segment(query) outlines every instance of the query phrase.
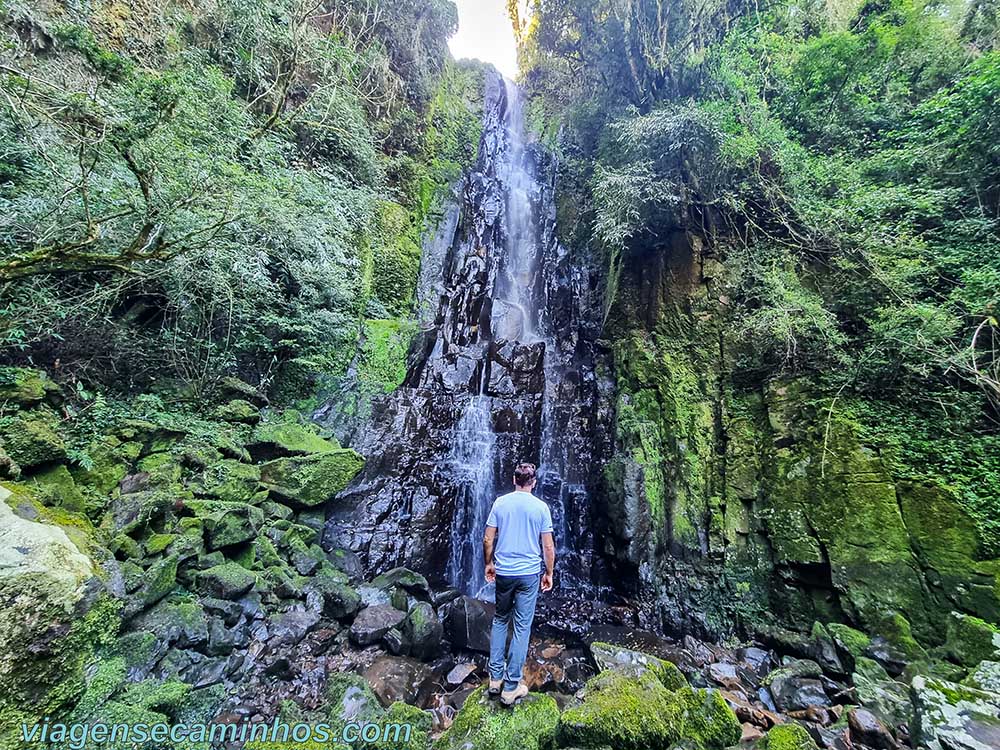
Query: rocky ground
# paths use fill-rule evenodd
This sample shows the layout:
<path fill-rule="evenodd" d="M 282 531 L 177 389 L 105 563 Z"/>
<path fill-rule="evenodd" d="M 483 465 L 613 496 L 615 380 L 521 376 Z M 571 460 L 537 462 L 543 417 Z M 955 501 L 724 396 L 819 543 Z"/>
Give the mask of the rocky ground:
<path fill-rule="evenodd" d="M 864 633 L 842 624 L 815 624 L 810 634 L 764 629 L 746 643 L 714 644 L 688 637 L 672 640 L 638 629 L 639 615 L 627 600 L 605 605 L 546 596 L 538 614 L 525 675 L 534 694 L 512 711 L 502 709 L 483 695 L 491 605 L 438 586 L 401 567 L 368 579 L 351 552 L 320 547 L 325 503 L 361 469 L 362 459 L 293 415 L 270 414 L 263 396 L 233 380 L 210 421 L 182 420 L 157 412 L 113 421 L 94 436 L 81 459 L 66 431 L 72 415 L 58 388 L 39 372 L 6 372 L 0 462 L 0 639 L 9 646 L 0 655 L 0 747 L 13 747 L 11 731 L 18 723 L 47 716 L 67 721 L 263 721 L 277 716 L 305 721 L 409 721 L 416 727 L 410 748 L 614 748 L 618 750 L 683 747 L 710 750 L 739 746 L 776 750 L 925 747 L 935 750 L 983 750 L 1000 747 L 1000 634 L 994 626 L 968 616 L 953 614 L 944 646 L 928 651 L 914 640 L 902 613 L 888 615 L 877 633 Z"/>

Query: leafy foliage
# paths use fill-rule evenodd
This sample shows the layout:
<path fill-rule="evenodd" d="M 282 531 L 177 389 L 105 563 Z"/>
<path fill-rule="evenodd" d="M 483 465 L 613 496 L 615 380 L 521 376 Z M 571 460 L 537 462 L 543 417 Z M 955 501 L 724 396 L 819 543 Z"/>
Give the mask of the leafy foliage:
<path fill-rule="evenodd" d="M 59 365 L 65 376 L 99 379 L 117 388 L 143 388 L 159 377 L 179 377 L 204 390 L 229 371 L 268 388 L 280 381 L 288 398 L 309 388 L 317 373 L 338 372 L 350 361 L 365 317 L 408 314 L 419 261 L 419 234 L 442 188 L 472 162 L 478 73 L 448 62 L 446 40 L 458 21 L 450 1 L 391 3 L 381 0 L 338 0 L 319 4 L 293 0 L 218 3 L 150 4 L 123 9 L 83 6 L 53 14 L 23 2 L 6 3 L 0 15 L 9 62 L 0 67 L 0 284 L 0 349 L 6 357 Z"/>

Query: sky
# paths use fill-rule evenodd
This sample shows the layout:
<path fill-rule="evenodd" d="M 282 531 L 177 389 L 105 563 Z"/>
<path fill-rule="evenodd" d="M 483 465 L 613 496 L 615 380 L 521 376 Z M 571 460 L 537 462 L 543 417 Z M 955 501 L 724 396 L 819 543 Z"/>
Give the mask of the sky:
<path fill-rule="evenodd" d="M 467 58 L 476 58 L 493 64 L 506 76 L 513 79 L 517 74 L 516 45 L 512 27 L 507 13 L 505 0 L 456 0 L 459 16 L 459 30 L 449 43 L 453 55 L 456 59 Z"/>

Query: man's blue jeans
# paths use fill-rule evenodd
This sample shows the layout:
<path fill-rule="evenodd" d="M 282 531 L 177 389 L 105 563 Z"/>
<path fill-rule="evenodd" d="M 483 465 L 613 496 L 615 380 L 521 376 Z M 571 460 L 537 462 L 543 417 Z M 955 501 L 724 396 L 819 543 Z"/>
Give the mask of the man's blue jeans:
<path fill-rule="evenodd" d="M 514 690 L 520 681 L 529 643 L 530 632 L 540 586 L 540 574 L 524 576 L 496 576 L 496 611 L 492 626 L 489 671 L 492 680 L 505 680 L 504 690 Z M 508 651 L 507 646 L 508 628 L 513 620 L 513 636 Z"/>

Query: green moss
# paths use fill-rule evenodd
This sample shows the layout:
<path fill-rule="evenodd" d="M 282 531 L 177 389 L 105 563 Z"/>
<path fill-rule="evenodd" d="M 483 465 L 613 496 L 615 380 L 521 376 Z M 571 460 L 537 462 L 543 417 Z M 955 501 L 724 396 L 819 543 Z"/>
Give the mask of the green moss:
<path fill-rule="evenodd" d="M 59 464 L 34 475 L 26 481 L 27 485 L 33 488 L 35 497 L 47 506 L 64 508 L 68 511 L 76 513 L 84 513 L 86 509 L 85 501 L 83 496 L 66 466 Z"/>
<path fill-rule="evenodd" d="M 216 408 L 213 413 L 213 417 L 225 422 L 256 424 L 261 417 L 259 408 L 245 400 L 239 399 L 234 399 L 223 405 Z"/>
<path fill-rule="evenodd" d="M 911 660 L 926 660 L 928 656 L 927 652 L 914 638 L 909 621 L 897 612 L 889 612 L 881 617 L 875 626 L 875 630 L 892 644 L 898 648 Z"/>
<path fill-rule="evenodd" d="M 435 750 L 546 750 L 552 747 L 560 719 L 558 706 L 550 696 L 532 693 L 513 708 L 506 708 L 487 698 L 485 686 L 481 686 L 468 697 L 451 727 L 434 745 Z"/>
<path fill-rule="evenodd" d="M 40 415 L 37 410 L 28 414 L 12 417 L 0 417 L 0 437 L 3 441 L 6 451 L 22 470 L 46 464 L 59 462 L 66 459 L 66 445 L 55 429 L 58 419 L 51 415 Z"/>
<path fill-rule="evenodd" d="M 207 465 L 203 471 L 188 485 L 196 495 L 212 497 L 224 502 L 242 502 L 251 499 L 256 493 L 260 479 L 260 469 L 256 466 L 229 459 Z"/>
<path fill-rule="evenodd" d="M 425 750 L 428 744 L 430 732 L 432 728 L 432 718 L 430 713 L 410 705 L 400 702 L 394 702 L 387 710 L 383 719 L 376 722 L 385 727 L 395 725 L 401 727 L 410 726 L 409 741 L 403 741 L 406 736 L 405 730 L 393 730 L 383 739 L 374 743 L 366 743 L 362 742 L 359 746 L 359 750 Z"/>
<path fill-rule="evenodd" d="M 1000 630 L 994 625 L 976 617 L 953 612 L 948 621 L 946 648 L 948 655 L 959 664 L 971 668 L 976 666 L 982 661 L 995 660 L 1000 654 Z"/>
<path fill-rule="evenodd" d="M 837 644 L 853 657 L 858 657 L 863 656 L 871 641 L 870 637 L 863 633 L 849 626 L 839 623 L 830 623 L 825 627 L 837 643 Z"/>
<path fill-rule="evenodd" d="M 261 481 L 263 485 L 282 498 L 300 506 L 313 507 L 329 500 L 346 487 L 364 465 L 364 459 L 351 449 L 339 449 L 326 453 L 301 457 L 281 458 L 264 464 L 261 468 Z"/>
<path fill-rule="evenodd" d="M 176 578 L 179 559 L 176 554 L 155 562 L 146 572 L 142 590 L 143 603 L 147 606 L 154 604 L 172 591 L 176 584 Z"/>
<path fill-rule="evenodd" d="M 687 746 L 701 750 L 720 750 L 739 741 L 741 730 L 739 721 L 717 691 L 696 690 L 686 686 L 674 691 L 667 690 L 651 673 L 645 673 L 636 678 L 606 670 L 588 682 L 581 702 L 568 708 L 562 715 L 560 726 L 560 743 L 565 746 L 595 747 L 610 746 L 620 750 L 644 750 L 651 747 L 668 747 L 682 740 Z"/>
<path fill-rule="evenodd" d="M 800 724 L 788 723 L 772 727 L 760 744 L 761 750 L 818 750 L 816 743 L 805 729 Z"/>
<path fill-rule="evenodd" d="M 9 402 L 21 407 L 27 407 L 35 404 L 45 399 L 48 395 L 58 393 L 59 388 L 44 372 L 27 368 L 4 366 L 0 368 L 0 407 Z"/>
<path fill-rule="evenodd" d="M 165 533 L 154 533 L 147 538 L 145 544 L 145 550 L 147 555 L 152 556 L 160 553 L 167 549 L 177 537 L 177 534 Z"/>
<path fill-rule="evenodd" d="M 326 439 L 319 435 L 314 425 L 285 420 L 284 421 L 266 422 L 259 424 L 255 429 L 250 441 L 250 445 L 269 445 L 288 455 L 304 455 L 334 451 L 340 447 L 335 441 Z"/>

